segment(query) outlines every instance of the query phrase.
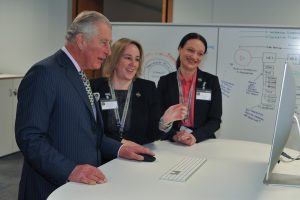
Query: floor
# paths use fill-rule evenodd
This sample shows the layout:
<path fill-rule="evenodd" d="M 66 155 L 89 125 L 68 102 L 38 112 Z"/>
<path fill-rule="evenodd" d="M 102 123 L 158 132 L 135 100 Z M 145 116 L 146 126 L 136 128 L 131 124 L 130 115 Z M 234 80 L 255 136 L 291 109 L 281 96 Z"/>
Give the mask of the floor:
<path fill-rule="evenodd" d="M 0 200 L 17 200 L 18 192 L 18 186 L 20 178 L 21 170 L 23 161 L 23 157 L 21 153 L 19 152 L 3 157 L 0 158 Z"/>

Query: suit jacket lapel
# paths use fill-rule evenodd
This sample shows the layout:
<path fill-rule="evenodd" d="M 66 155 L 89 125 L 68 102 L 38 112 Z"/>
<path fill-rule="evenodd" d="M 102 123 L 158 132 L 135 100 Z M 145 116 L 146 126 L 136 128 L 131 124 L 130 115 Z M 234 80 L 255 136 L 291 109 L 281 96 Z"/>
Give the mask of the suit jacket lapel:
<path fill-rule="evenodd" d="M 138 99 L 143 98 L 145 97 L 142 97 L 143 93 L 141 92 L 142 90 L 141 86 L 137 80 L 134 80 L 133 83 L 131 98 L 132 102 L 131 105 L 134 105 L 135 109 L 132 109 L 131 118 L 135 118 L 136 114 L 136 111 L 142 108 L 142 101 Z M 131 124 L 132 122 L 134 120 L 131 120 Z M 151 98 L 150 96 L 149 98 Z"/>
<path fill-rule="evenodd" d="M 96 112 L 97 116 L 97 122 L 101 125 L 99 126 L 103 128 L 104 127 L 103 120 L 101 112 L 99 105 L 99 102 L 95 101 Z M 104 131 L 103 129 L 102 131 Z"/>
<path fill-rule="evenodd" d="M 170 98 L 171 100 L 171 105 L 174 105 L 179 103 L 179 90 L 177 80 L 177 74 L 176 72 L 174 73 L 173 74 L 172 78 L 170 82 L 173 86 L 171 87 L 169 87 L 171 96 Z"/>
<path fill-rule="evenodd" d="M 137 86 L 136 81 L 133 81 L 132 84 L 133 84 L 132 87 L 131 100 L 131 102 L 132 100 L 131 105 L 135 105 L 136 106 L 138 102 L 136 96 L 136 94 L 139 89 L 138 88 L 138 84 Z"/>
<path fill-rule="evenodd" d="M 94 119 L 94 117 L 92 107 L 88 98 L 87 93 L 84 86 L 80 76 L 77 71 L 75 67 L 71 61 L 67 56 L 62 50 L 59 50 L 56 54 L 57 59 L 59 64 L 66 69 L 65 72 L 67 78 L 71 83 L 82 99 L 87 108 L 93 116 Z"/>
<path fill-rule="evenodd" d="M 196 122 L 199 122 L 201 115 L 201 101 L 200 101 L 196 99 L 196 95 L 195 93 L 195 98 L 194 103 L 195 101 L 194 108 L 194 126 Z M 195 92 L 196 94 L 197 89 L 202 89 L 203 83 L 206 80 L 203 80 L 203 76 L 201 71 L 198 68 L 197 70 L 197 75 Z"/>

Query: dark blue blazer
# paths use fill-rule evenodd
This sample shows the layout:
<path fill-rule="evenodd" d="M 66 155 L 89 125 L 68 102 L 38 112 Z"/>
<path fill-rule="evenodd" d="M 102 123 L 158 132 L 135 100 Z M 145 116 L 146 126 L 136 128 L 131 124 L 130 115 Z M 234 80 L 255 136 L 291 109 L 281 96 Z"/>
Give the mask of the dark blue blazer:
<path fill-rule="evenodd" d="M 222 98 L 220 86 L 219 81 L 217 76 L 205 72 L 198 69 L 197 72 L 196 89 L 202 89 L 204 81 L 206 82 L 205 87 L 207 90 L 211 90 L 211 101 L 199 100 L 195 99 L 194 112 L 194 125 L 193 130 L 193 134 L 198 142 L 211 138 L 216 138 L 215 133 L 220 127 L 222 112 Z M 179 103 L 179 94 L 176 75 L 176 71 L 161 77 L 158 83 L 158 89 L 160 97 L 161 109 L 162 114 L 169 106 L 174 105 Z M 172 129 L 167 133 L 163 139 L 168 139 L 172 141 L 172 138 L 176 133 L 179 129 L 179 120 L 173 124 Z"/>
<path fill-rule="evenodd" d="M 161 138 L 161 133 L 158 128 L 158 125 L 160 117 L 160 110 L 159 99 L 156 87 L 154 82 L 147 80 L 138 78 L 133 81 L 133 85 L 131 99 L 131 116 L 129 130 L 123 134 L 123 138 L 129 140 L 133 141 L 139 144 L 143 144 L 150 143 Z M 110 94 L 110 90 L 108 84 L 108 80 L 105 78 L 100 78 L 91 81 L 91 84 L 93 92 L 99 92 L 101 98 L 105 98 L 106 94 Z M 105 134 L 108 136 L 121 141 L 118 133 L 113 133 L 106 129 L 105 130 Z M 111 123 L 107 120 L 108 111 L 106 110 L 101 111 L 103 118 L 105 128 L 107 123 Z"/>
<path fill-rule="evenodd" d="M 121 143 L 104 136 L 103 131 L 103 124 L 98 105 L 97 108 L 97 121 L 95 121 L 90 103 L 82 81 L 75 67 L 71 61 L 63 51 L 60 50 L 53 55 L 35 64 L 27 73 L 19 86 L 17 112 L 15 126 L 16 140 L 18 145 L 24 156 L 24 162 L 19 189 L 19 199 L 33 200 L 46 199 L 53 190 L 67 182 L 68 177 L 76 165 L 81 164 L 89 164 L 97 167 L 101 165 L 101 157 L 116 158 Z"/>

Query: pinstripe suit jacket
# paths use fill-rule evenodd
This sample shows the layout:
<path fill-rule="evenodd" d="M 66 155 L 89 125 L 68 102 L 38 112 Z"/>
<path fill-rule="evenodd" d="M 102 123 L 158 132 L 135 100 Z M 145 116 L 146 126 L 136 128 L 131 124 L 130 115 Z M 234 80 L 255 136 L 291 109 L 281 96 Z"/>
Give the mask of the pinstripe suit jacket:
<path fill-rule="evenodd" d="M 218 77 L 198 69 L 197 72 L 196 89 L 202 89 L 203 83 L 206 82 L 205 86 L 207 90 L 211 90 L 211 101 L 199 100 L 195 99 L 194 112 L 194 121 L 193 134 L 198 142 L 211 138 L 215 138 L 215 133 L 220 127 L 222 112 L 222 98 L 220 86 L 219 82 Z M 162 114 L 169 106 L 174 105 L 179 103 L 179 93 L 177 84 L 176 71 L 169 74 L 161 77 L 158 83 L 158 89 L 160 96 L 161 108 Z M 179 129 L 179 120 L 173 124 L 172 129 L 166 134 L 164 139 L 168 139 L 172 141 L 172 138 L 176 133 Z"/>
<path fill-rule="evenodd" d="M 24 161 L 21 179 L 19 189 L 19 199 L 33 200 L 44 199 L 54 190 L 66 182 L 69 175 L 77 164 L 88 164 L 98 167 L 101 163 L 101 156 L 105 156 L 111 159 L 117 156 L 118 151 L 120 147 L 120 143 L 104 136 L 103 131 L 103 124 L 98 105 L 97 108 L 97 122 L 94 118 L 92 109 L 88 97 L 81 79 L 75 67 L 71 61 L 63 51 L 60 50 L 53 55 L 35 64 L 26 74 L 19 87 L 17 111 L 15 126 L 16 140 L 18 145 L 24 156 Z"/>

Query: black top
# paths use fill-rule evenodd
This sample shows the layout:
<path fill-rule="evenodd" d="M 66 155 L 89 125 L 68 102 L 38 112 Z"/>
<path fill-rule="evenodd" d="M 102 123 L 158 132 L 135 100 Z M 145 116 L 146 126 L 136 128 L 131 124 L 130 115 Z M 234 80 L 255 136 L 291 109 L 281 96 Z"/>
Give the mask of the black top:
<path fill-rule="evenodd" d="M 158 130 L 158 125 L 160 117 L 160 108 L 159 99 L 156 87 L 154 82 L 152 81 L 136 78 L 133 83 L 131 98 L 130 115 L 126 120 L 125 124 L 125 131 L 123 134 L 123 138 L 135 142 L 139 144 L 143 144 L 150 143 L 161 138 L 162 132 Z M 91 86 L 94 93 L 100 93 L 100 99 L 104 99 L 111 98 L 110 90 L 108 84 L 108 80 L 105 78 L 98 78 L 100 79 L 91 80 Z M 105 134 L 110 137 L 120 141 L 122 138 L 119 137 L 119 133 L 116 133 L 112 128 L 112 124 L 109 113 L 113 112 L 113 110 L 101 110 L 102 116 L 104 123 Z M 121 118 L 123 112 L 119 112 Z M 125 96 L 123 93 L 121 96 Z M 119 106 L 122 105 L 120 102 Z"/>
<path fill-rule="evenodd" d="M 112 133 L 114 138 L 120 138 L 121 140 L 121 135 L 119 132 L 119 128 L 117 125 L 117 121 L 116 119 L 114 110 L 108 110 L 107 113 L 107 128 L 108 132 Z M 124 108 L 128 91 L 129 90 L 115 90 L 115 94 L 117 99 L 118 105 L 118 111 L 120 116 L 120 120 L 122 119 Z M 122 137 L 126 137 L 126 133 L 130 130 L 131 112 L 132 103 L 131 100 L 128 109 L 125 123 L 124 132 L 122 135 Z"/>

